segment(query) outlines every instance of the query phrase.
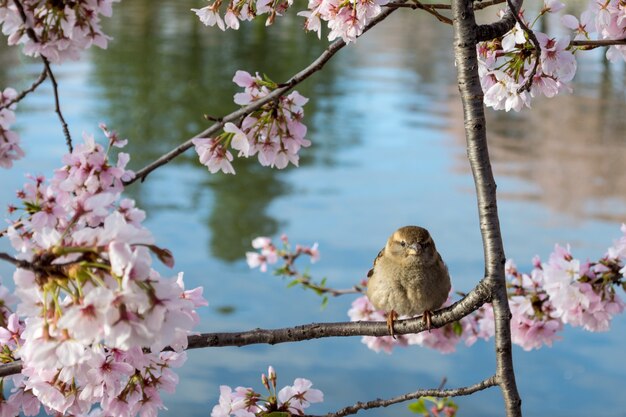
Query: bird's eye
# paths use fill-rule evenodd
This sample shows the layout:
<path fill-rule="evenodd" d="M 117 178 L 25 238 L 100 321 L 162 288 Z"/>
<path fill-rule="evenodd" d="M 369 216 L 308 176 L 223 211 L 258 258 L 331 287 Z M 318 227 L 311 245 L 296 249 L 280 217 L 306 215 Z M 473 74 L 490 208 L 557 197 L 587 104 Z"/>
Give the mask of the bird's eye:
<path fill-rule="evenodd" d="M 405 241 L 401 241 L 400 244 L 403 248 L 404 247 L 406 246 L 406 242 Z"/>

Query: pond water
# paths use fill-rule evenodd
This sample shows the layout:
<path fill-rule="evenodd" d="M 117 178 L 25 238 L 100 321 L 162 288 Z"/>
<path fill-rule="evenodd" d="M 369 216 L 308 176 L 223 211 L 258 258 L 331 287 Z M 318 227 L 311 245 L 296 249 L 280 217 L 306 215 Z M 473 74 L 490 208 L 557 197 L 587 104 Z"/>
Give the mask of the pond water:
<path fill-rule="evenodd" d="M 188 287 L 203 285 L 211 307 L 202 310 L 200 331 L 234 331 L 346 320 L 352 296 L 334 298 L 323 311 L 318 297 L 245 265 L 245 255 L 254 236 L 288 234 L 294 243 L 320 243 L 322 260 L 309 268 L 314 277 L 328 277 L 329 286 L 346 287 L 361 281 L 388 235 L 400 225 L 419 224 L 430 229 L 449 267 L 456 290 L 468 291 L 482 275 L 483 263 L 473 184 L 465 155 L 461 106 L 456 87 L 451 47 L 452 30 L 423 13 L 404 11 L 395 14 L 354 45 L 344 49 L 320 72 L 297 89 L 311 100 L 304 109 L 312 147 L 302 152 L 301 167 L 279 171 L 263 168 L 253 161 L 236 161 L 237 176 L 210 175 L 190 151 L 150 175 L 145 183 L 131 186 L 127 192 L 148 214 L 146 225 L 155 233 L 158 243 L 174 251 L 177 270 L 184 271 Z M 231 99 L 237 88 L 230 80 L 237 69 L 262 72 L 281 82 L 313 60 L 328 43 L 302 31 L 302 19 L 289 15 L 267 30 L 261 23 L 243 25 L 242 31 L 225 33 L 202 26 L 189 10 L 203 2 L 183 0 L 134 0 L 115 5 L 113 20 L 106 22 L 107 33 L 114 37 L 107 51 L 92 51 L 81 61 L 56 67 L 63 109 L 75 139 L 84 131 L 96 133 L 100 120 L 130 139 L 131 168 L 139 169 L 207 126 L 202 114 L 223 115 L 236 108 Z M 499 193 L 501 222 L 507 256 L 515 259 L 520 269 L 529 270 L 533 254 L 547 258 L 555 243 L 570 243 L 577 258 L 598 259 L 620 233 L 619 227 L 626 219 L 626 71 L 623 64 L 605 65 L 601 50 L 588 53 L 580 60 L 574 94 L 534 102 L 532 110 L 516 114 L 488 112 L 489 139 Z M 444 376 L 449 387 L 467 385 L 494 373 L 493 341 L 478 343 L 448 356 L 420 347 L 397 350 L 391 355 L 369 351 L 356 337 L 271 346 L 208 349 L 190 352 L 176 395 L 167 397 L 168 416 L 208 416 L 218 397 L 220 384 L 260 387 L 260 374 L 273 364 L 283 385 L 302 375 L 326 393 L 326 402 L 308 409 L 316 415 L 361 401 L 437 386 Z M 626 341 L 626 315 L 615 318 L 610 333 L 591 333 L 568 327 L 554 347 L 528 352 L 514 348 L 514 357 L 525 416 L 626 416 L 626 363 L 623 358 Z M 54 114 L 50 86 L 46 84 L 19 105 L 17 128 L 28 156 L 9 171 L 0 171 L 0 202 L 10 203 L 26 172 L 50 174 L 65 151 L 61 129 Z M 27 87 L 40 71 L 39 64 L 2 45 L 0 49 L 0 86 Z M 459 400 L 461 416 L 502 416 L 502 401 L 497 388 Z M 404 403 L 368 415 L 410 415 Z M 11 268 L 0 263 L 0 276 L 10 282 Z M 7 242 L 0 241 L 0 250 L 9 251 Z"/>

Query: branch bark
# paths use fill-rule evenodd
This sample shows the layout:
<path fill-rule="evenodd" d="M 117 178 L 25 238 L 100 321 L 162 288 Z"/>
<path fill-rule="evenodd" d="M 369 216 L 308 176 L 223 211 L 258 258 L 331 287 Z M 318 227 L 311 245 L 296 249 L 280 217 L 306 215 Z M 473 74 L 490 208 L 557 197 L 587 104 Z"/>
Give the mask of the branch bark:
<path fill-rule="evenodd" d="M 385 322 L 358 322 L 315 323 L 280 329 L 257 329 L 241 332 L 208 333 L 188 336 L 188 349 L 195 349 L 211 347 L 242 346 L 257 344 L 269 344 L 288 343 L 330 337 L 369 336 L 388 336 L 388 330 Z M 433 313 L 431 327 L 437 328 L 458 320 L 482 306 L 490 297 L 489 287 L 482 281 L 473 290 L 462 299 L 451 306 Z M 418 333 L 428 329 L 421 317 L 394 321 L 394 333 L 399 334 L 409 334 Z M 17 361 L 0 365 L 0 378 L 21 372 L 21 361 Z"/>
<path fill-rule="evenodd" d="M 476 46 L 479 41 L 480 28 L 476 23 L 471 0 L 454 0 L 453 5 L 454 27 L 454 48 L 458 77 L 458 84 L 463 104 L 465 132 L 467 143 L 467 152 L 475 183 L 485 263 L 485 279 L 492 291 L 492 303 L 494 311 L 496 336 L 495 348 L 496 352 L 496 375 L 503 394 L 507 417 L 521 417 L 521 400 L 517 390 L 512 358 L 510 323 L 511 314 L 508 303 L 504 270 L 505 257 L 498 217 L 495 181 L 491 167 L 486 134 L 486 124 L 483 101 L 483 94 L 479 79 Z"/>
<path fill-rule="evenodd" d="M 444 398 L 447 397 L 466 396 L 493 386 L 497 385 L 497 377 L 494 375 L 476 384 L 470 386 L 453 389 L 424 389 L 388 399 L 380 399 L 369 401 L 365 403 L 359 402 L 352 406 L 346 407 L 336 412 L 327 414 L 320 416 L 303 416 L 306 417 L 343 417 L 349 415 L 356 414 L 358 411 L 376 408 L 385 407 L 410 400 L 416 400 L 422 397 L 428 396 Z"/>
<path fill-rule="evenodd" d="M 47 77 L 47 70 L 44 66 L 44 69 L 36 80 L 32 83 L 30 87 L 22 91 L 12 100 L 1 106 L 0 105 L 0 110 L 7 108 L 16 103 L 17 103 L 30 93 L 34 91 Z"/>
<path fill-rule="evenodd" d="M 515 17 L 510 8 L 509 8 L 499 21 L 483 25 L 478 25 L 476 28 L 476 37 L 478 42 L 490 40 L 502 36 L 510 30 L 515 25 L 516 21 Z M 511 0 L 515 10 L 521 10 L 523 0 Z M 468 10 L 471 10 L 471 1 L 468 8 Z"/>

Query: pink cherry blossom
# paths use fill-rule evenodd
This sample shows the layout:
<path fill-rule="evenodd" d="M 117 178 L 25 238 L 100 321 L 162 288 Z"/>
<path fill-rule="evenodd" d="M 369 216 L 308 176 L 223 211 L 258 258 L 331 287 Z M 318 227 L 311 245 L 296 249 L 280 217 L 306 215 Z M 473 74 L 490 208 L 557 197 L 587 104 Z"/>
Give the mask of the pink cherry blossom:
<path fill-rule="evenodd" d="M 20 146 L 19 135 L 10 129 L 15 121 L 15 104 L 4 108 L 1 108 L 8 105 L 8 103 L 17 97 L 17 93 L 14 89 L 10 87 L 0 91 L 0 167 L 5 168 L 11 168 L 14 161 L 21 159 L 25 154 Z"/>
<path fill-rule="evenodd" d="M 102 16 L 111 16 L 113 3 L 120 0 L 101 0 L 97 1 L 65 2 L 51 6 L 47 3 L 39 0 L 22 0 L 21 4 L 26 15 L 27 26 L 23 20 L 17 7 L 12 1 L 0 8 L 0 23 L 3 33 L 7 35 L 9 45 L 24 44 L 23 53 L 30 56 L 44 56 L 54 63 L 62 62 L 68 59 L 77 59 L 81 51 L 94 45 L 106 50 L 109 37 L 103 33 L 100 24 Z M 33 30 L 37 41 L 33 40 L 26 32 L 27 28 Z"/>
<path fill-rule="evenodd" d="M 280 403 L 288 404 L 288 411 L 293 414 L 304 415 L 304 409 L 308 408 L 311 403 L 322 402 L 323 400 L 323 394 L 320 390 L 311 388 L 313 384 L 308 379 L 300 378 L 295 378 L 293 386 L 286 386 L 280 390 L 277 397 Z"/>
<path fill-rule="evenodd" d="M 179 351 L 186 347 L 188 334 L 199 320 L 195 308 L 205 304 L 201 289 L 185 290 L 182 275 L 169 279 L 162 277 L 152 266 L 151 251 L 168 266 L 173 266 L 171 253 L 154 245 L 152 234 L 140 224 L 145 216 L 129 199 L 120 200 L 124 179 L 134 175 L 125 169 L 128 159 L 126 154 L 119 153 L 117 164 L 110 161 L 107 152 L 89 135 L 85 135 L 85 143 L 77 145 L 72 153 L 62 158 L 66 165 L 56 172 L 49 184 L 44 177 L 33 177 L 17 195 L 24 207 L 16 206 L 12 214 L 26 213 L 30 216 L 19 219 L 20 227 L 10 226 L 8 234 L 22 258 L 28 260 L 45 253 L 46 263 L 66 265 L 49 277 L 45 269 L 36 272 L 18 269 L 13 274 L 19 301 L 16 315 L 5 314 L 6 326 L 0 328 L 0 341 L 5 351 L 22 360 L 24 371 L 23 389 L 18 386 L 13 397 L 26 414 L 36 412 L 39 402 L 53 412 L 83 415 L 98 403 L 105 415 L 154 415 L 163 405 L 159 391 L 172 392 L 179 378 L 169 367 L 179 366 L 186 357 L 173 351 L 163 356 L 157 353 L 167 346 Z M 115 133 L 102 126 L 110 146 L 124 146 Z M 34 402 L 26 393 L 34 394 L 38 402 Z M 16 316 L 27 316 L 23 324 Z M 0 286 L 0 297 L 7 295 Z"/>
<path fill-rule="evenodd" d="M 200 158 L 200 162 L 208 168 L 210 173 L 214 173 L 221 171 L 227 174 L 235 174 L 235 170 L 232 166 L 231 162 L 233 158 L 232 154 L 225 148 L 222 145 L 217 139 L 213 138 L 206 139 L 200 138 L 196 138 L 192 141 L 195 146 L 196 151 Z"/>

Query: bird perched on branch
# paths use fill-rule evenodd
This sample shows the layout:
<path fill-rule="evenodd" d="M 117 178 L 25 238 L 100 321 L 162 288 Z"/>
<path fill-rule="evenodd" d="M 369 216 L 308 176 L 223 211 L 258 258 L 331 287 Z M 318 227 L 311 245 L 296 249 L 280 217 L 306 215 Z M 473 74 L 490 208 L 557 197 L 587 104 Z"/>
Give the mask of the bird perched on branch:
<path fill-rule="evenodd" d="M 394 337 L 393 322 L 400 315 L 413 316 L 421 313 L 426 326 L 430 330 L 432 312 L 442 306 L 447 299 L 451 286 L 449 274 L 446 266 L 437 250 L 430 234 L 426 229 L 416 226 L 405 226 L 395 231 L 388 240 L 385 246 L 379 253 L 372 268 L 368 273 L 367 295 L 374 307 L 387 312 L 387 325 L 390 335 Z"/>

